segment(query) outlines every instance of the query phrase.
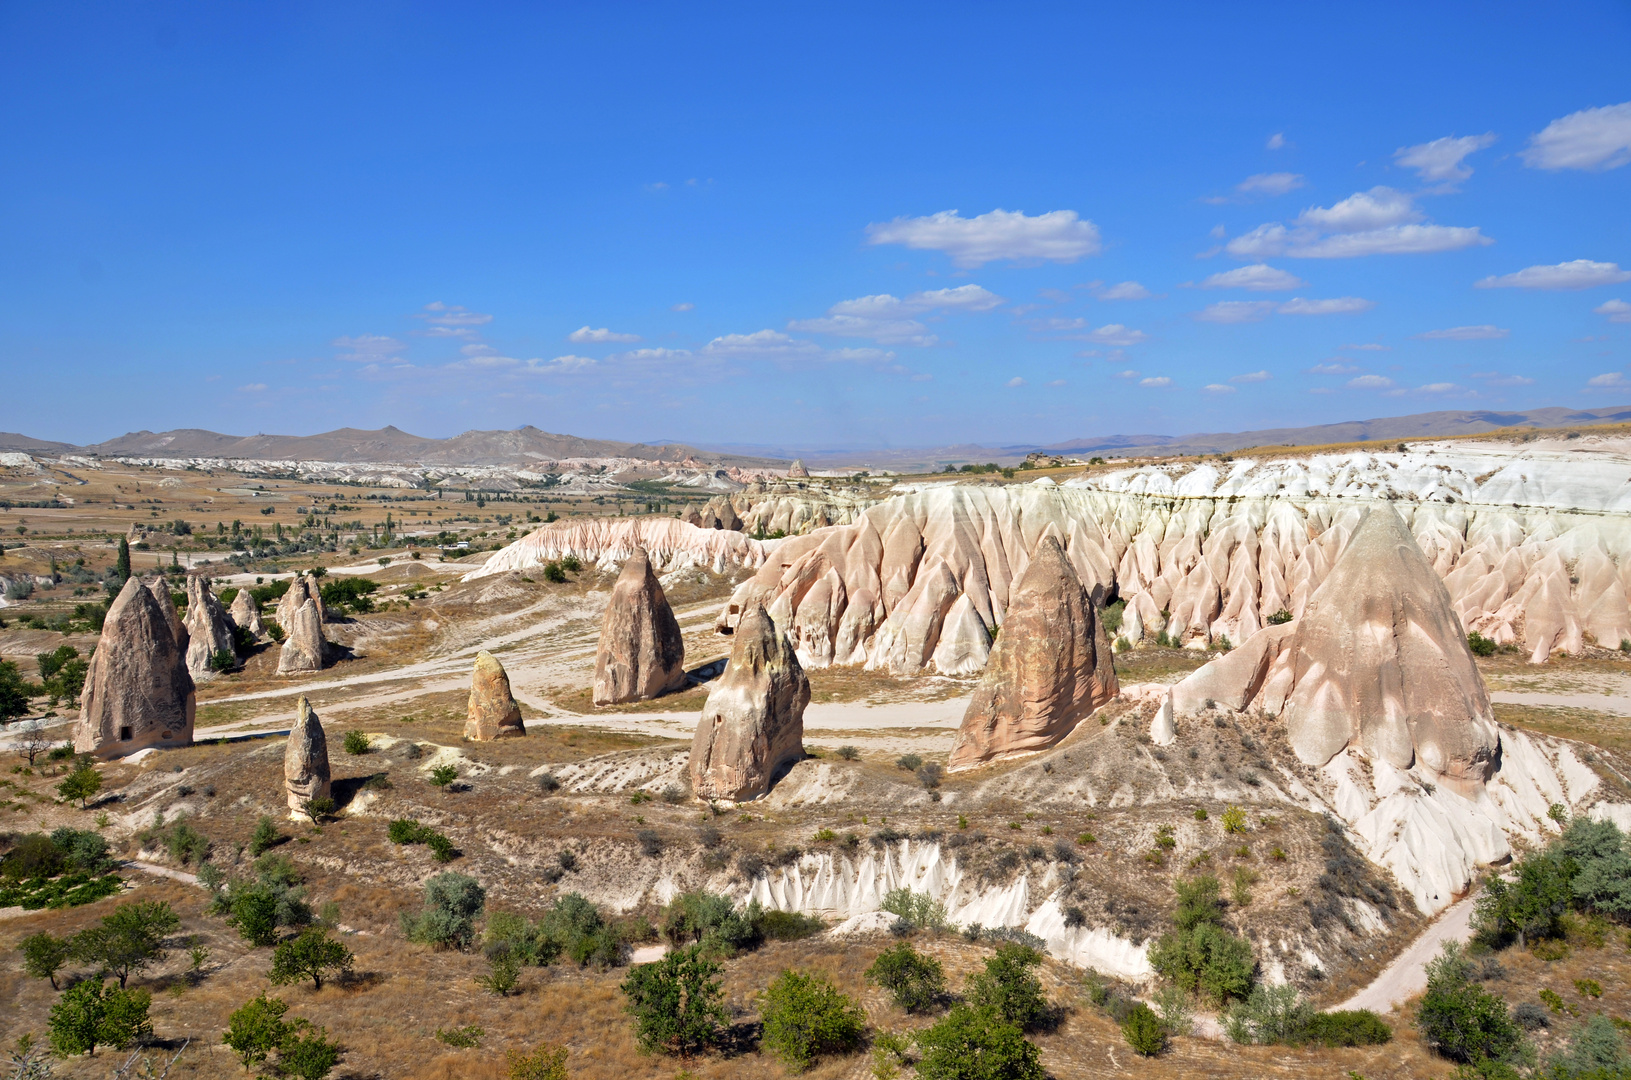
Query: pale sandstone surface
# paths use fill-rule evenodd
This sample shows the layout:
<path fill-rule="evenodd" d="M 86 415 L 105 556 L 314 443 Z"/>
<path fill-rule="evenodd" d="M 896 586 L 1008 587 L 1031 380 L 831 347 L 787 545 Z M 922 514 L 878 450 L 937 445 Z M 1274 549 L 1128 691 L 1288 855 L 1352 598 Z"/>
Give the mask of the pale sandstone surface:
<path fill-rule="evenodd" d="M 246 587 L 240 589 L 229 608 L 228 615 L 234 625 L 258 639 L 265 636 L 265 629 L 259 611 L 259 606 L 250 594 L 250 590 Z"/>
<path fill-rule="evenodd" d="M 325 733 L 319 718 L 312 708 L 306 696 L 302 695 L 297 702 L 297 715 L 287 738 L 284 759 L 285 779 L 288 805 L 292 816 L 302 816 L 305 801 L 331 797 L 331 773 Z"/>
<path fill-rule="evenodd" d="M 86 675 L 80 716 L 74 727 L 74 749 L 106 758 L 125 755 L 148 747 L 185 746 L 192 742 L 196 698 L 194 682 L 187 669 L 185 645 L 177 643 L 156 593 L 131 577 L 111 605 Z"/>
<path fill-rule="evenodd" d="M 714 681 L 695 732 L 688 768 L 696 798 L 744 801 L 764 796 L 778 777 L 803 755 L 803 714 L 810 697 L 809 681 L 786 637 L 762 607 L 756 606 L 744 613 L 735 632 L 732 654 L 724 674 Z"/>
<path fill-rule="evenodd" d="M 186 661 L 189 672 L 196 679 L 212 676 L 211 659 L 221 651 L 235 656 L 236 648 L 232 624 L 219 601 L 210 590 L 207 577 L 193 573 L 187 577 L 186 590 L 188 601 L 184 621 L 189 640 L 186 651 Z"/>
<path fill-rule="evenodd" d="M 599 637 L 592 694 L 594 705 L 605 705 L 650 699 L 686 686 L 683 637 L 668 601 L 643 549 L 637 548 L 625 561 L 606 609 Z"/>
<path fill-rule="evenodd" d="M 509 678 L 502 664 L 486 650 L 479 651 L 473 666 L 471 689 L 467 705 L 467 718 L 463 737 L 475 741 L 489 741 L 497 738 L 523 736 L 525 731 L 520 709 L 512 694 Z"/>

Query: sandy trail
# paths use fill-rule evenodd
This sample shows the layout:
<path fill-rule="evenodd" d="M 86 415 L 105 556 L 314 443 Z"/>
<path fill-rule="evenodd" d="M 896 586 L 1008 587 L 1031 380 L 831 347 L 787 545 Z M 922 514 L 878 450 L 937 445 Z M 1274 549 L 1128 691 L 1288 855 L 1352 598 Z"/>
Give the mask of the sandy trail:
<path fill-rule="evenodd" d="M 1571 693 L 1496 691 L 1489 694 L 1493 703 L 1536 707 L 1567 708 L 1584 710 L 1623 716 L 1631 716 L 1631 694 L 1627 694 L 1628 681 L 1618 680 L 1619 684 L 1612 691 Z"/>
<path fill-rule="evenodd" d="M 1385 1014 L 1426 988 L 1425 965 L 1437 955 L 1444 942 L 1452 940 L 1466 942 L 1472 935 L 1470 922 L 1474 909 L 1475 896 L 1470 896 L 1448 908 L 1402 953 L 1379 974 L 1374 981 L 1342 1004 L 1339 1009 L 1368 1009 Z"/>

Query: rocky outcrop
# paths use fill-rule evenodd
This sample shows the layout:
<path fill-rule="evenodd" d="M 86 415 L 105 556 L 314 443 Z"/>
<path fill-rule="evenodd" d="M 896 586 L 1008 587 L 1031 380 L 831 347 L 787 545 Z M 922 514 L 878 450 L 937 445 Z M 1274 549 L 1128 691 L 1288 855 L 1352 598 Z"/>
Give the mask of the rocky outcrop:
<path fill-rule="evenodd" d="M 322 670 L 328 658 L 329 646 L 324 633 L 323 614 L 319 598 L 308 596 L 298 607 L 291 610 L 281 602 L 279 606 L 280 623 L 285 632 L 279 655 L 278 674 L 286 674 Z"/>
<path fill-rule="evenodd" d="M 802 757 L 803 714 L 810 697 L 809 682 L 788 640 L 761 605 L 744 612 L 735 632 L 732 654 L 724 674 L 713 684 L 694 736 L 689 766 L 694 793 L 699 799 L 744 801 L 764 796 L 783 772 Z"/>
<path fill-rule="evenodd" d="M 248 588 L 243 588 L 238 591 L 228 611 L 228 616 L 235 626 L 258 639 L 265 637 L 265 629 L 259 611 L 259 606 Z"/>
<path fill-rule="evenodd" d="M 184 622 L 189 638 L 186 654 L 187 667 L 195 680 L 214 676 L 211 661 L 220 652 L 236 657 L 236 646 L 232 624 L 219 601 L 210 589 L 207 577 L 194 574 L 187 577 L 186 590 L 188 601 Z"/>
<path fill-rule="evenodd" d="M 1499 743 L 1489 699 L 1447 590 L 1398 514 L 1386 504 L 1369 512 L 1299 619 L 1257 637 L 1230 657 L 1196 673 L 1175 691 L 1175 702 L 1192 709 L 1201 694 L 1233 708 L 1256 708 L 1281 717 L 1293 748 L 1303 762 L 1321 767 L 1350 746 L 1366 757 L 1406 771 L 1419 764 L 1464 791 L 1483 783 L 1494 770 Z"/>
<path fill-rule="evenodd" d="M 189 644 L 189 634 L 182 616 L 177 609 L 167 580 L 162 576 L 157 576 L 146 581 L 146 586 L 155 600 L 174 641 L 180 649 L 184 658 Z"/>
<path fill-rule="evenodd" d="M 662 588 L 643 550 L 637 548 L 624 563 L 606 610 L 599 639 L 593 688 L 593 703 L 598 706 L 649 699 L 686 686 L 683 637 Z"/>
<path fill-rule="evenodd" d="M 700 526 L 706 529 L 726 530 L 741 532 L 742 522 L 732 502 L 726 497 L 720 496 L 710 500 L 701 511 Z"/>
<path fill-rule="evenodd" d="M 121 756 L 148 747 L 185 746 L 192 742 L 195 707 L 195 685 L 187 669 L 185 644 L 176 641 L 155 592 L 132 577 L 126 583 L 110 607 L 87 672 L 80 716 L 74 728 L 75 750 L 105 758 Z"/>
<path fill-rule="evenodd" d="M 791 464 L 786 475 L 790 478 L 809 478 L 810 474 L 808 470 L 801 459 L 795 459 Z"/>
<path fill-rule="evenodd" d="M 1110 646 L 1094 607 L 1055 533 L 1044 534 L 1014 591 L 1002 631 L 966 713 L 949 759 L 949 769 L 966 768 L 1004 757 L 1046 749 L 1063 739 L 1077 724 L 1118 693 Z"/>
<path fill-rule="evenodd" d="M 327 622 L 326 611 L 321 596 L 319 580 L 308 572 L 301 572 L 290 581 L 290 587 L 279 600 L 276 606 L 276 613 L 279 623 L 287 630 L 287 623 L 305 603 L 310 602 L 314 605 L 321 621 Z"/>
<path fill-rule="evenodd" d="M 303 816 L 306 801 L 331 797 L 331 774 L 325 732 L 317 715 L 312 709 L 306 696 L 302 695 L 297 703 L 297 715 L 286 742 L 284 765 L 288 805 L 292 816 Z"/>
<path fill-rule="evenodd" d="M 478 653 L 474 664 L 464 737 L 474 741 L 488 741 L 499 738 L 526 735 L 521 712 L 513 696 L 508 676 L 502 664 L 487 651 L 483 650 Z"/>
<path fill-rule="evenodd" d="M 492 555 L 485 564 L 464 576 L 465 582 L 505 572 L 522 572 L 571 555 L 604 571 L 614 570 L 638 550 L 645 551 L 653 566 L 664 572 L 697 567 L 720 573 L 733 569 L 760 567 L 774 542 L 761 542 L 731 530 L 707 528 L 674 518 L 640 517 L 636 518 L 575 518 L 542 526 Z"/>

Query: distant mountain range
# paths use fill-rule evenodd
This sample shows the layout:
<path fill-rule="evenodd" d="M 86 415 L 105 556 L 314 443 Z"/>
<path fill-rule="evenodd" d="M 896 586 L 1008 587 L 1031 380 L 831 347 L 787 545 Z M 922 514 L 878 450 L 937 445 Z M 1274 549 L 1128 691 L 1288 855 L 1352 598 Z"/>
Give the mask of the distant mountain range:
<path fill-rule="evenodd" d="M 395 463 L 458 466 L 519 467 L 567 458 L 631 458 L 655 462 L 677 462 L 689 459 L 724 466 L 785 468 L 788 461 L 706 451 L 681 444 L 658 445 L 587 439 L 545 432 L 530 426 L 510 431 L 469 431 L 447 439 L 422 438 L 389 426 L 373 431 L 347 428 L 310 436 L 229 435 L 201 429 L 180 429 L 157 433 L 144 430 L 85 447 L 0 432 L 0 449 L 47 453 L 80 453 L 108 457 L 150 457 L 317 461 L 351 463 Z"/>
<path fill-rule="evenodd" d="M 1443 411 L 1302 427 L 1173 436 L 1146 434 L 1087 437 L 1041 446 L 1026 444 L 989 447 L 976 444 L 860 450 L 799 450 L 775 446 L 732 445 L 699 448 L 680 443 L 627 443 L 548 433 L 530 426 L 510 431 L 470 431 L 444 440 L 419 437 L 390 426 L 372 431 L 347 428 L 312 436 L 228 435 L 200 429 L 132 433 L 94 445 L 81 446 L 0 432 L 0 451 L 90 454 L 107 457 L 221 458 L 522 468 L 539 462 L 573 458 L 629 458 L 655 462 L 695 461 L 720 466 L 784 469 L 794 457 L 815 469 L 866 467 L 903 472 L 931 470 L 971 462 L 1016 463 L 1035 450 L 1066 456 L 1172 456 L 1226 452 L 1257 446 L 1300 446 L 1467 435 L 1523 426 L 1546 428 L 1631 421 L 1631 405 L 1582 410 L 1553 407 L 1517 412 Z"/>

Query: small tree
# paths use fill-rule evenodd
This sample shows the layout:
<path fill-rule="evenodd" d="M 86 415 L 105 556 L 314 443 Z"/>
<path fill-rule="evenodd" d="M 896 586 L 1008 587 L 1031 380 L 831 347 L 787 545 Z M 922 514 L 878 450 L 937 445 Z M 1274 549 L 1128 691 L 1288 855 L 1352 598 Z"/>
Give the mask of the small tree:
<path fill-rule="evenodd" d="M 514 1049 L 507 1050 L 507 1059 L 509 1071 L 509 1080 L 568 1080 L 566 1065 L 568 1051 L 566 1047 L 545 1042 L 529 1053 Z"/>
<path fill-rule="evenodd" d="M 411 940 L 442 947 L 467 948 L 475 936 L 474 922 L 484 909 L 486 892 L 473 878 L 454 872 L 445 872 L 429 879 L 425 885 L 424 906 L 417 916 L 404 912 L 400 920 L 405 934 Z"/>
<path fill-rule="evenodd" d="M 345 752 L 350 755 L 364 755 L 370 752 L 371 742 L 367 734 L 359 730 L 350 730 L 344 733 L 343 744 Z"/>
<path fill-rule="evenodd" d="M 291 1027 L 282 1018 L 289 1007 L 280 998 L 267 998 L 263 992 L 229 1015 L 229 1026 L 223 1037 L 223 1042 L 237 1054 L 247 1073 L 256 1065 L 262 1062 L 283 1043 Z"/>
<path fill-rule="evenodd" d="M 866 972 L 866 978 L 889 993 L 897 1006 L 908 1012 L 922 1012 L 934 1007 L 944 996 L 946 991 L 943 967 L 935 958 L 918 953 L 908 941 L 902 941 L 880 954 Z"/>
<path fill-rule="evenodd" d="M 457 772 L 456 767 L 450 764 L 434 767 L 429 773 L 429 782 L 445 793 L 446 789 L 457 779 Z"/>
<path fill-rule="evenodd" d="M 917 1040 L 922 1056 L 917 1065 L 917 1076 L 922 1080 L 1045 1080 L 1046 1074 L 1040 1064 L 1038 1048 L 1027 1040 L 1019 1027 L 1005 1022 L 989 1010 L 957 1005 L 945 1018 L 919 1035 Z"/>
<path fill-rule="evenodd" d="M 32 977 L 49 979 L 53 990 L 58 989 L 56 975 L 72 956 L 72 939 L 55 937 L 47 932 L 41 931 L 23 938 L 17 948 L 23 955 L 24 972 Z"/>
<path fill-rule="evenodd" d="M 1574 861 L 1561 853 L 1548 851 L 1531 855 L 1518 863 L 1515 881 L 1509 882 L 1498 876 L 1490 879 L 1475 903 L 1474 924 L 1480 935 L 1498 940 L 1515 936 L 1522 947 L 1531 939 L 1561 936 L 1561 918 L 1574 900 L 1572 881 L 1578 869 Z"/>
<path fill-rule="evenodd" d="M 297 1020 L 289 1028 L 278 1048 L 278 1065 L 282 1071 L 302 1080 L 323 1080 L 340 1061 L 340 1045 L 328 1039 L 326 1029 Z"/>
<path fill-rule="evenodd" d="M 17 756 L 26 759 L 29 768 L 33 768 L 39 755 L 51 749 L 53 743 L 39 720 L 31 720 L 25 724 L 13 743 L 13 749 Z"/>
<path fill-rule="evenodd" d="M 72 955 L 81 961 L 98 965 L 101 971 L 115 976 L 123 990 L 130 975 L 165 959 L 168 955 L 163 946 L 164 939 L 179 928 L 179 918 L 166 901 L 147 901 L 123 904 L 102 919 L 100 925 L 81 932 L 72 939 Z"/>
<path fill-rule="evenodd" d="M 473 981 L 496 996 L 505 997 L 517 984 L 523 960 L 522 952 L 506 941 L 498 941 L 489 945 L 485 950 L 490 972 L 484 976 L 477 976 Z"/>
<path fill-rule="evenodd" d="M 1429 1047 L 1442 1056 L 1459 1063 L 1502 1062 L 1512 1057 L 1522 1043 L 1522 1030 L 1510 1015 L 1503 999 L 1484 990 L 1472 977 L 1472 964 L 1464 957 L 1459 942 L 1446 942 L 1440 955 L 1427 964 L 1427 987 L 1417 1012 L 1417 1026 Z"/>
<path fill-rule="evenodd" d="M 28 715 L 31 692 L 37 689 L 24 680 L 16 663 L 12 661 L 0 660 L 0 727 L 19 717 Z"/>
<path fill-rule="evenodd" d="M 1019 944 L 1006 943 L 999 946 L 996 955 L 986 961 L 985 971 L 970 977 L 968 997 L 972 1005 L 989 1009 L 1005 1022 L 1026 1029 L 1042 1021 L 1047 1015 L 1048 1005 L 1040 983 L 1032 970 L 1042 962 L 1042 955 L 1035 950 Z"/>
<path fill-rule="evenodd" d="M 49 1021 L 49 1036 L 54 1052 L 64 1057 L 83 1053 L 93 1056 L 97 1044 L 124 1047 L 139 1038 L 149 1037 L 153 1030 L 147 1016 L 151 995 L 145 990 L 132 991 L 110 987 L 99 980 L 84 980 L 70 987 L 52 1008 Z"/>
<path fill-rule="evenodd" d="M 1149 1057 L 1158 1055 L 1167 1047 L 1168 1033 L 1162 1021 L 1148 1005 L 1140 1002 L 1132 1007 L 1121 1024 L 1121 1030 L 1129 1046 L 1140 1055 Z"/>
<path fill-rule="evenodd" d="M 644 1051 L 688 1056 L 716 1043 L 726 1015 L 722 1002 L 721 966 L 701 956 L 698 945 L 672 951 L 657 962 L 635 966 L 620 987 L 627 1000 L 625 1008 L 633 1017 L 636 1040 Z"/>
<path fill-rule="evenodd" d="M 322 819 L 330 816 L 335 812 L 336 806 L 335 802 L 331 797 L 324 796 L 305 800 L 301 802 L 301 810 L 314 825 L 319 825 Z"/>
<path fill-rule="evenodd" d="M 88 807 L 88 799 L 101 791 L 103 781 L 102 774 L 87 762 L 77 768 L 57 786 L 57 792 L 64 801 L 80 800 L 82 810 Z"/>
<path fill-rule="evenodd" d="M 252 857 L 258 858 L 277 844 L 282 838 L 272 818 L 263 814 L 259 819 L 247 846 L 247 850 Z"/>
<path fill-rule="evenodd" d="M 273 954 L 273 962 L 269 977 L 273 985 L 285 985 L 309 978 L 314 982 L 314 990 L 320 990 L 325 976 L 332 972 L 330 977 L 348 975 L 352 969 L 355 959 L 353 953 L 342 943 L 332 938 L 326 929 L 314 926 L 307 928 L 294 937 L 277 945 Z"/>
<path fill-rule="evenodd" d="M 863 1014 L 847 996 L 837 989 L 825 975 L 786 970 L 775 979 L 761 996 L 762 1044 L 792 1072 L 801 1072 L 823 1054 L 850 1051 L 859 1043 L 865 1026 Z"/>

